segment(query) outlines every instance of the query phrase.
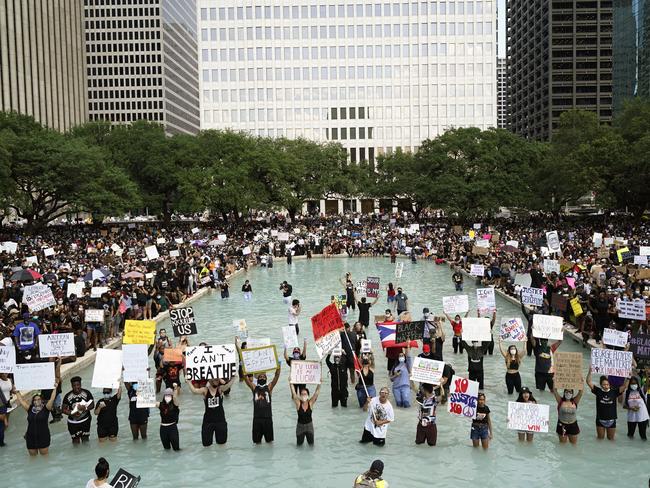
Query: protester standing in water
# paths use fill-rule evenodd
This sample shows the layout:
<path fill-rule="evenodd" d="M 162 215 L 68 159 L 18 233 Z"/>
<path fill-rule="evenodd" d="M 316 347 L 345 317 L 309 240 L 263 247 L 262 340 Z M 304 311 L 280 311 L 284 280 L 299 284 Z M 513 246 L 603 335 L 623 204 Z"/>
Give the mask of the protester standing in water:
<path fill-rule="evenodd" d="M 272 410 L 272 392 L 280 377 L 280 366 L 278 365 L 271 383 L 267 385 L 267 376 L 265 372 L 258 374 L 256 385 L 249 376 L 245 376 L 244 380 L 246 384 L 253 393 L 253 404 L 254 408 L 253 415 L 252 439 L 255 444 L 260 444 L 263 437 L 266 443 L 273 442 L 274 438 Z"/>
<path fill-rule="evenodd" d="M 321 384 L 317 385 L 314 395 L 310 399 L 309 391 L 305 385 L 302 384 L 298 396 L 296 393 L 295 385 L 290 383 L 290 388 L 291 396 L 297 410 L 298 417 L 297 420 L 296 433 L 297 445 L 301 447 L 306 439 L 309 446 L 314 445 L 314 428 L 312 418 L 313 407 L 317 400 L 320 392 Z"/>
<path fill-rule="evenodd" d="M 202 445 L 205 447 L 211 446 L 215 440 L 217 444 L 224 444 L 227 442 L 228 428 L 223 405 L 224 395 L 231 387 L 235 379 L 234 375 L 228 382 L 224 379 L 210 379 L 204 387 L 197 388 L 193 386 L 191 382 L 187 383 L 192 393 L 202 395 L 204 402 L 204 413 L 202 422 L 201 433 Z"/>
<path fill-rule="evenodd" d="M 53 406 L 56 395 L 56 391 L 58 384 L 58 380 L 55 380 L 55 385 L 46 404 L 40 394 L 36 394 L 32 397 L 31 404 L 26 401 L 19 391 L 16 391 L 16 397 L 18 402 L 27 412 L 27 431 L 24 436 L 26 443 L 27 450 L 31 456 L 35 456 L 39 454 L 44 455 L 48 455 L 51 439 L 48 422 L 49 416 Z"/>

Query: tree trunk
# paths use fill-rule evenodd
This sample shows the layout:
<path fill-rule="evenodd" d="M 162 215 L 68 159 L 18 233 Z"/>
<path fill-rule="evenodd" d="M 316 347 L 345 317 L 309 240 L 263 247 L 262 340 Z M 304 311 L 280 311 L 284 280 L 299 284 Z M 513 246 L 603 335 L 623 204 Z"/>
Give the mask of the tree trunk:
<path fill-rule="evenodd" d="M 287 210 L 288 214 L 292 221 L 296 220 L 295 219 L 296 213 L 297 213 L 296 209 L 292 208 L 287 208 Z"/>

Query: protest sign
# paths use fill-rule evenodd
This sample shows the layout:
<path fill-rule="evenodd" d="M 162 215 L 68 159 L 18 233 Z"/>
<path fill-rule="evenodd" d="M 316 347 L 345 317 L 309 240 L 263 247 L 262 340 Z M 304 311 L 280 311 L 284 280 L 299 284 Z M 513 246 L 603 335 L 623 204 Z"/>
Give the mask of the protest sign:
<path fill-rule="evenodd" d="M 624 318 L 636 320 L 646 320 L 646 315 L 645 300 L 641 299 L 636 300 L 619 300 L 617 305 L 619 310 L 618 314 L 619 318 Z"/>
<path fill-rule="evenodd" d="M 465 378 L 453 375 L 450 386 L 448 411 L 453 415 L 473 419 L 476 417 L 477 400 L 479 387 L 478 381 L 472 381 Z"/>
<path fill-rule="evenodd" d="M 477 255 L 488 255 L 489 253 L 489 249 L 486 247 L 482 247 L 475 245 L 474 245 L 472 249 L 472 254 Z"/>
<path fill-rule="evenodd" d="M 341 340 L 339 331 L 343 329 L 343 323 L 338 309 L 335 304 L 330 304 L 324 308 L 317 314 L 311 317 L 312 326 L 316 349 L 321 359 L 335 347 L 339 345 Z"/>
<path fill-rule="evenodd" d="M 583 389 L 584 382 L 582 368 L 583 357 L 581 352 L 564 352 L 556 351 L 553 356 L 553 361 L 555 370 L 554 379 L 555 388 L 559 389 L 572 389 L 577 392 L 578 390 Z"/>
<path fill-rule="evenodd" d="M 475 241 L 475 245 L 476 247 L 485 248 L 489 248 L 489 240 L 484 238 L 482 239 L 478 239 Z"/>
<path fill-rule="evenodd" d="M 598 248 L 602 247 L 603 239 L 603 235 L 602 233 L 594 232 L 592 239 L 593 245 L 593 247 Z"/>
<path fill-rule="evenodd" d="M 380 277 L 367 277 L 366 282 L 366 296 L 369 298 L 377 298 L 379 293 Z"/>
<path fill-rule="evenodd" d="M 45 248 L 43 251 L 45 257 L 55 256 L 55 250 L 52 248 Z"/>
<path fill-rule="evenodd" d="M 13 344 L 7 346 L 0 346 L 0 373 L 13 373 L 16 362 L 16 352 L 15 348 Z"/>
<path fill-rule="evenodd" d="M 170 318 L 173 330 L 174 336 L 177 337 L 197 334 L 197 328 L 194 313 L 192 307 L 183 307 L 181 308 L 174 308 L 170 310 Z"/>
<path fill-rule="evenodd" d="M 420 357 L 414 357 L 412 363 L 410 380 L 417 382 L 427 383 L 436 385 L 440 384 L 445 363 L 442 361 L 432 360 Z"/>
<path fill-rule="evenodd" d="M 0 275 L 0 290 L 3 289 L 4 289 L 4 277 L 1 273 Z"/>
<path fill-rule="evenodd" d="M 182 363 L 184 357 L 182 348 L 179 347 L 173 348 L 166 347 L 164 351 L 163 360 L 168 363 Z"/>
<path fill-rule="evenodd" d="M 15 254 L 17 250 L 18 245 L 16 242 L 6 241 L 2 244 L 2 249 L 0 249 L 0 253 L 3 249 L 5 251 L 9 254 Z"/>
<path fill-rule="evenodd" d="M 597 257 L 603 259 L 609 258 L 610 254 L 610 252 L 609 248 L 605 247 L 599 247 L 597 251 Z"/>
<path fill-rule="evenodd" d="M 650 246 L 640 246 L 639 249 L 639 255 L 644 256 L 650 256 Z"/>
<path fill-rule="evenodd" d="M 123 344 L 154 344 L 156 325 L 155 321 L 151 320 L 126 320 L 123 339 Z"/>
<path fill-rule="evenodd" d="M 40 283 L 29 286 L 25 286 L 23 296 L 23 303 L 27 305 L 30 312 L 37 312 L 46 308 L 56 305 L 56 301 L 49 286 Z"/>
<path fill-rule="evenodd" d="M 120 380 L 122 373 L 122 351 L 113 349 L 99 348 L 96 353 L 95 362 L 91 386 L 94 388 L 110 388 L 114 389 L 120 387 Z"/>
<path fill-rule="evenodd" d="M 17 364 L 13 368 L 14 380 L 15 389 L 19 391 L 40 390 L 49 390 L 53 389 L 55 381 L 55 362 L 48 362 L 46 363 L 39 363 Z"/>
<path fill-rule="evenodd" d="M 553 273 L 554 272 L 557 274 L 561 273 L 560 272 L 560 265 L 558 260 L 544 259 L 543 263 L 543 267 L 544 273 L 549 274 Z"/>
<path fill-rule="evenodd" d="M 468 295 L 455 295 L 453 296 L 448 296 L 442 298 L 444 312 L 451 315 L 464 313 L 469 310 L 469 304 Z"/>
<path fill-rule="evenodd" d="M 150 260 L 154 260 L 159 258 L 159 254 L 156 245 L 152 245 L 150 246 L 145 247 L 145 251 L 146 257 Z"/>
<path fill-rule="evenodd" d="M 396 333 L 395 342 L 398 344 L 404 343 L 411 340 L 420 340 L 423 338 L 424 328 L 425 321 L 416 321 L 412 322 L 401 322 L 396 324 Z"/>
<path fill-rule="evenodd" d="M 550 253 L 560 253 L 561 249 L 559 237 L 557 231 L 552 231 L 550 232 L 546 232 L 547 247 L 548 247 Z"/>
<path fill-rule="evenodd" d="M 122 347 L 122 352 L 123 378 L 125 382 L 138 382 L 148 379 L 149 375 L 148 370 L 149 366 L 148 355 L 148 346 L 145 344 L 124 344 Z"/>
<path fill-rule="evenodd" d="M 367 339 L 361 339 L 361 347 L 360 349 L 361 353 L 370 353 L 371 351 L 371 340 Z"/>
<path fill-rule="evenodd" d="M 542 338 L 554 340 L 563 340 L 563 318 L 559 316 L 552 316 L 540 314 L 535 314 L 533 317 L 533 337 L 538 338 Z"/>
<path fill-rule="evenodd" d="M 456 225 L 452 227 L 452 232 L 457 235 L 462 235 L 463 233 L 463 231 L 462 226 Z"/>
<path fill-rule="evenodd" d="M 87 322 L 94 323 L 98 322 L 103 324 L 104 320 L 104 309 L 89 309 L 84 311 L 84 322 L 89 323 Z"/>
<path fill-rule="evenodd" d="M 482 313 L 491 312 L 496 310 L 496 306 L 495 291 L 491 286 L 487 288 L 479 288 L 476 290 L 477 302 L 477 306 L 478 310 Z"/>
<path fill-rule="evenodd" d="M 278 232 L 277 235 L 278 241 L 288 241 L 289 239 L 289 233 L 287 232 Z"/>
<path fill-rule="evenodd" d="M 198 234 L 200 231 L 201 230 L 197 227 L 195 227 L 191 229 L 191 233 L 194 234 Z"/>
<path fill-rule="evenodd" d="M 462 320 L 462 339 L 467 342 L 476 341 L 484 341 L 488 342 L 492 340 L 492 336 L 490 326 L 490 319 L 486 318 L 477 318 L 467 317 Z"/>
<path fill-rule="evenodd" d="M 549 425 L 549 405 L 508 401 L 507 429 L 513 430 L 530 432 L 547 433 Z"/>
<path fill-rule="evenodd" d="M 278 368 L 276 348 L 273 345 L 256 348 L 241 349 L 241 361 L 244 374 L 254 374 L 274 370 Z"/>
<path fill-rule="evenodd" d="M 355 283 L 355 290 L 356 294 L 360 297 L 366 295 L 366 289 L 367 285 L 366 281 L 365 281 L 360 280 Z"/>
<path fill-rule="evenodd" d="M 295 326 L 291 325 L 282 327 L 283 341 L 285 349 L 290 350 L 294 348 L 299 346 L 296 330 Z"/>
<path fill-rule="evenodd" d="M 169 252 L 169 256 L 172 257 L 179 257 L 180 255 L 179 251 L 177 250 L 170 250 Z"/>
<path fill-rule="evenodd" d="M 251 250 L 250 246 L 247 246 L 242 249 L 242 255 L 246 256 L 247 255 L 251 254 L 252 251 Z"/>
<path fill-rule="evenodd" d="M 564 312 L 567 310 L 568 302 L 568 298 L 558 293 L 553 293 L 551 297 L 551 308 L 558 311 Z"/>
<path fill-rule="evenodd" d="M 472 264 L 471 267 L 470 271 L 470 275 L 480 277 L 484 276 L 485 270 L 485 269 L 484 265 L 478 264 Z"/>
<path fill-rule="evenodd" d="M 385 322 L 385 315 L 375 315 L 373 320 L 375 324 Z"/>
<path fill-rule="evenodd" d="M 402 278 L 403 273 L 404 263 L 402 262 L 398 262 L 400 263 L 396 263 L 395 272 L 395 278 L 400 279 Z"/>
<path fill-rule="evenodd" d="M 616 250 L 617 257 L 619 263 L 622 263 L 626 261 L 630 261 L 634 258 L 631 252 L 628 247 L 624 247 Z"/>
<path fill-rule="evenodd" d="M 249 348 L 254 348 L 267 346 L 271 345 L 271 339 L 269 338 L 259 338 L 247 337 L 246 341 L 248 349 Z"/>
<path fill-rule="evenodd" d="M 166 243 L 166 239 L 164 237 L 160 237 L 156 239 L 156 244 L 164 244 Z"/>
<path fill-rule="evenodd" d="M 544 293 L 543 289 L 539 288 L 527 287 L 521 287 L 521 302 L 526 305 L 531 305 L 541 307 L 543 306 L 544 297 Z"/>
<path fill-rule="evenodd" d="M 632 366 L 633 352 L 608 349 L 592 348 L 591 353 L 591 361 L 592 371 L 598 375 L 606 375 L 617 376 L 626 378 L 630 376 Z"/>
<path fill-rule="evenodd" d="M 521 319 L 519 318 L 511 318 L 507 319 L 504 319 L 501 324 L 500 331 L 500 336 L 501 340 L 506 341 L 525 341 L 527 337 L 525 328 Z"/>
<path fill-rule="evenodd" d="M 91 289 L 91 298 L 100 298 L 103 294 L 108 293 L 109 289 L 107 286 L 93 286 Z"/>
<path fill-rule="evenodd" d="M 635 255 L 634 258 L 634 264 L 640 266 L 647 266 L 648 264 L 648 256 Z"/>
<path fill-rule="evenodd" d="M 607 345 L 624 348 L 628 342 L 628 333 L 623 331 L 619 331 L 615 329 L 605 328 L 603 332 L 603 343 Z"/>
<path fill-rule="evenodd" d="M 317 361 L 291 360 L 290 383 L 295 384 L 321 384 L 321 363 Z"/>
<path fill-rule="evenodd" d="M 152 377 L 142 381 L 138 381 L 138 388 L 136 394 L 136 408 L 156 408 L 156 402 L 155 381 Z"/>
<path fill-rule="evenodd" d="M 509 240 L 507 241 L 506 242 L 506 246 L 511 246 L 515 248 L 518 248 L 519 246 L 519 241 L 517 240 Z"/>
<path fill-rule="evenodd" d="M 232 320 L 232 324 L 234 335 L 243 341 L 247 339 L 248 335 L 247 323 L 245 319 Z"/>
<path fill-rule="evenodd" d="M 193 346 L 186 348 L 186 367 L 185 371 L 186 379 L 192 381 L 202 380 L 223 379 L 227 381 L 237 374 L 238 367 L 237 356 L 237 350 L 234 344 L 225 344 L 223 345 Z"/>
<path fill-rule="evenodd" d="M 481 223 L 474 223 L 473 225 L 473 229 L 476 230 L 480 230 L 481 228 Z"/>
<path fill-rule="evenodd" d="M 636 357 L 645 359 L 650 358 L 650 335 L 646 334 L 632 334 L 630 341 L 630 350 Z M 2 348 L 0 348 L 0 356 L 2 351 Z M 2 372 L 1 366 L 0 368 L 0 372 Z"/>
<path fill-rule="evenodd" d="M 580 303 L 578 299 L 574 298 L 569 301 L 572 309 L 572 311 L 575 317 L 578 317 L 584 313 L 584 312 Z"/>
<path fill-rule="evenodd" d="M 25 258 L 25 261 L 28 266 L 32 265 L 33 264 L 38 264 L 38 257 L 34 255 L 35 256 L 29 256 Z"/>
<path fill-rule="evenodd" d="M 61 333 L 59 334 L 42 334 L 38 335 L 39 345 L 39 354 L 41 358 L 58 357 L 76 357 L 73 333 Z"/>
<path fill-rule="evenodd" d="M 111 488 L 136 488 L 141 480 L 141 476 L 136 476 L 128 472 L 120 467 L 116 474 L 110 483 Z"/>

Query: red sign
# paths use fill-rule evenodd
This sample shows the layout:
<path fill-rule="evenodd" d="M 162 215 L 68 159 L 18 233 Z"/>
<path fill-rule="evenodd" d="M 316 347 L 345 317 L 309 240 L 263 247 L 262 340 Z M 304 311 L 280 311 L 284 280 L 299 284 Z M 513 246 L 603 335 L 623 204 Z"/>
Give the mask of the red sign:
<path fill-rule="evenodd" d="M 330 304 L 323 309 L 318 314 L 314 315 L 311 319 L 314 338 L 316 341 L 333 331 L 343 329 L 344 327 L 339 311 L 335 304 Z"/>

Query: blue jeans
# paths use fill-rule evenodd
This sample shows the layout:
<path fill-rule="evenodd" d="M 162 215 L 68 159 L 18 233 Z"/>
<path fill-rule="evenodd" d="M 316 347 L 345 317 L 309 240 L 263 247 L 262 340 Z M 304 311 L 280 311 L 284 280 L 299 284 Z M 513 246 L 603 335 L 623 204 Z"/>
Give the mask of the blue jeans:
<path fill-rule="evenodd" d="M 399 386 L 393 386 L 393 393 L 397 406 L 406 408 L 410 407 L 410 397 L 411 393 L 410 390 L 409 385 L 403 385 Z"/>
<path fill-rule="evenodd" d="M 374 385 L 367 385 L 368 395 L 366 395 L 366 391 L 362 388 L 356 390 L 356 391 L 360 409 L 361 408 L 365 405 L 368 398 L 368 396 L 373 397 L 377 396 L 376 394 L 376 390 Z"/>

